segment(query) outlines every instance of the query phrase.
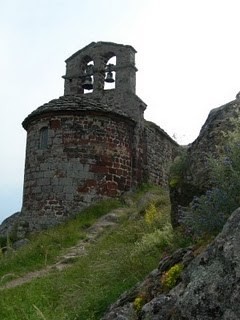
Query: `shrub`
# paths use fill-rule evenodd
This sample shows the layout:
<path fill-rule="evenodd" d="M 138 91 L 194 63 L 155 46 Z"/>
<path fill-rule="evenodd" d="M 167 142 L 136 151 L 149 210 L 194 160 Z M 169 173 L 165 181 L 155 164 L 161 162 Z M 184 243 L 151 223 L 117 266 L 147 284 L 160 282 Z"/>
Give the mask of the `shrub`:
<path fill-rule="evenodd" d="M 158 213 L 157 210 L 156 206 L 152 203 L 151 203 L 148 208 L 147 208 L 145 212 L 144 219 L 147 224 L 148 225 L 152 225 L 157 218 Z"/>
<path fill-rule="evenodd" d="M 169 174 L 170 176 L 169 182 L 169 186 L 172 188 L 174 188 L 182 184 L 184 174 L 188 166 L 188 162 L 187 153 L 185 149 L 181 152 L 181 154 L 177 156 L 174 160 L 173 164 L 171 165 Z"/>
<path fill-rule="evenodd" d="M 169 199 L 163 192 L 157 201 L 150 203 L 146 209 L 144 216 L 142 220 L 142 230 L 143 232 L 141 238 L 136 241 L 135 244 L 134 249 L 132 253 L 132 257 L 133 257 L 139 254 L 145 254 L 149 255 L 154 254 L 157 252 L 161 252 L 173 246 L 174 238 L 174 233 L 170 222 L 169 207 Z"/>
<path fill-rule="evenodd" d="M 205 234 L 215 234 L 219 232 L 223 226 L 227 219 L 229 215 L 235 208 L 233 203 L 224 190 L 217 188 L 213 188 L 212 190 L 208 190 L 206 194 L 199 197 L 195 197 L 188 207 L 183 207 L 179 208 L 181 217 L 180 221 L 186 226 L 188 230 L 192 231 L 195 235 L 199 236 L 203 236 Z"/>
<path fill-rule="evenodd" d="M 143 235 L 142 239 L 135 244 L 135 249 L 133 253 L 133 255 L 135 255 L 141 253 L 146 253 L 151 254 L 152 251 L 156 249 L 162 251 L 169 247 L 171 247 L 173 243 L 174 235 L 172 227 L 170 223 L 168 223 L 162 228 L 164 229 L 157 229 L 154 231 L 150 233 Z"/>
<path fill-rule="evenodd" d="M 145 296 L 139 296 L 137 297 L 136 297 L 133 303 L 133 306 L 134 308 L 137 312 L 138 313 L 140 312 L 143 306 L 146 302 L 145 298 L 143 297 Z"/>
<path fill-rule="evenodd" d="M 177 263 L 179 264 L 176 264 L 172 267 L 166 272 L 162 275 L 161 279 L 161 283 L 163 287 L 165 290 L 169 290 L 173 288 L 177 283 L 178 279 L 179 280 L 181 273 L 183 269 L 183 265 L 181 263 Z"/>

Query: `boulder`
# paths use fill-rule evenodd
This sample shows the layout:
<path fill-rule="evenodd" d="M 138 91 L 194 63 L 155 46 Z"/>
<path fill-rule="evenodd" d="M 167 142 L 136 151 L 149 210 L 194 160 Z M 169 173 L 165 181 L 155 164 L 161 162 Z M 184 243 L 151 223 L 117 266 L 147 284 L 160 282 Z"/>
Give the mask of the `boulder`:
<path fill-rule="evenodd" d="M 13 243 L 12 248 L 15 250 L 17 250 L 23 247 L 24 246 L 25 246 L 30 243 L 30 240 L 26 238 L 22 238 L 24 239 L 17 240 L 17 241 Z"/>
<path fill-rule="evenodd" d="M 29 223 L 27 217 L 22 214 L 22 212 L 16 212 L 4 220 L 0 226 L 0 237 L 5 239 L 8 238 L 12 241 L 16 242 L 18 240 L 25 239 L 26 237 L 29 233 Z"/>
<path fill-rule="evenodd" d="M 170 180 L 170 196 L 172 208 L 171 218 L 173 227 L 179 226 L 179 206 L 187 206 L 192 200 L 194 196 L 199 196 L 205 193 L 209 188 L 213 187 L 213 182 L 210 176 L 209 167 L 209 156 L 217 159 L 219 155 L 224 153 L 224 147 L 226 143 L 226 133 L 234 131 L 237 125 L 232 122 L 232 119 L 239 119 L 240 115 L 240 100 L 238 96 L 235 100 L 211 111 L 205 123 L 202 128 L 198 137 L 194 142 L 185 148 L 185 155 L 184 159 L 180 165 L 178 176 L 173 176 Z"/>
<path fill-rule="evenodd" d="M 101 320 L 138 320 L 140 316 L 141 310 L 134 305 L 137 298 L 143 299 L 141 305 L 145 304 L 147 308 L 147 301 L 153 301 L 158 294 L 164 290 L 160 280 L 162 275 L 173 266 L 180 262 L 186 267 L 193 258 L 193 250 L 192 246 L 187 248 L 181 248 L 176 251 L 172 255 L 166 256 L 160 261 L 158 268 L 154 270 L 145 278 L 143 282 L 139 283 L 134 287 L 120 296 L 120 297 L 115 303 L 111 305 L 108 311 Z"/>
<path fill-rule="evenodd" d="M 154 270 L 143 282 L 137 285 L 130 291 L 122 295 L 116 303 L 111 306 L 109 310 L 102 319 L 107 320 L 119 319 L 158 320 L 162 319 L 167 320 L 211 320 L 215 319 L 224 320 L 236 320 L 240 319 L 240 207 L 229 218 L 222 231 L 214 240 L 210 245 L 203 249 L 201 253 L 195 257 L 196 253 L 195 248 L 180 249 L 172 255 L 161 260 L 158 269 Z M 176 286 L 169 291 L 164 291 L 160 284 L 162 275 L 174 265 L 180 262 L 183 264 L 184 268 L 179 281 Z M 139 311 L 134 308 L 134 300 L 144 292 L 147 299 Z"/>
<path fill-rule="evenodd" d="M 0 225 L 0 236 L 2 237 L 6 237 L 12 234 L 15 230 L 15 226 L 21 216 L 21 212 L 17 212 L 13 214 L 5 219 Z"/>
<path fill-rule="evenodd" d="M 177 320 L 183 319 L 208 320 L 216 319 L 231 320 L 235 320 L 240 319 L 240 207 L 231 216 L 221 232 L 212 243 L 199 255 L 193 260 L 183 272 L 181 282 L 167 294 L 161 294 L 157 296 L 142 308 L 141 317 L 142 320 L 168 319 Z"/>

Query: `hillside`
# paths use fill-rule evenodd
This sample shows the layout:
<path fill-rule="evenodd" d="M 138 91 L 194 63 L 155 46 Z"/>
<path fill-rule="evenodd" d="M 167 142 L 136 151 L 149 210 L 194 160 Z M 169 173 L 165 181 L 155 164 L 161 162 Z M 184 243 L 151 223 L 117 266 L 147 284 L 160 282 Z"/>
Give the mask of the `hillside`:
<path fill-rule="evenodd" d="M 64 319 L 68 320 L 75 319 L 88 320 L 101 318 L 111 303 L 115 302 L 120 295 L 140 281 L 152 270 L 156 268 L 161 257 L 167 253 L 173 252 L 178 246 L 185 246 L 189 243 L 178 234 L 174 234 L 170 222 L 170 207 L 168 193 L 156 187 L 151 188 L 143 188 L 136 193 L 126 195 L 120 200 L 103 201 L 89 208 L 80 214 L 74 219 L 65 224 L 43 232 L 30 238 L 30 244 L 14 252 L 9 242 L 7 252 L 0 257 L 0 278 L 1 282 L 0 295 L 0 318 L 5 320 L 38 319 Z"/>

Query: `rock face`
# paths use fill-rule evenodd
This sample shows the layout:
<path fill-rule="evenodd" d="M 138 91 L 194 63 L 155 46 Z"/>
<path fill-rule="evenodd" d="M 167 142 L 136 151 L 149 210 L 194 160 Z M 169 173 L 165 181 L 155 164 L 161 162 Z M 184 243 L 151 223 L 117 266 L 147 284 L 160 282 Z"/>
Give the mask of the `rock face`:
<path fill-rule="evenodd" d="M 155 280 L 160 277 L 163 270 L 179 260 L 186 266 L 181 276 L 181 282 L 174 288 L 167 293 L 162 293 L 160 287 L 158 294 L 155 290 L 154 296 L 146 303 L 142 307 L 139 311 L 134 313 L 133 302 L 139 292 L 135 288 L 135 296 L 132 291 L 125 300 L 119 300 L 118 305 L 113 306 L 108 314 L 105 315 L 104 320 L 119 319 L 126 319 L 157 320 L 161 319 L 182 320 L 210 320 L 214 319 L 231 320 L 236 320 L 240 319 L 240 207 L 231 216 L 221 232 L 212 243 L 204 251 L 191 261 L 192 257 L 192 252 L 190 249 L 185 252 L 179 252 L 175 254 L 175 259 L 166 260 L 161 262 L 159 268 L 155 272 Z M 143 284 L 138 286 L 143 292 Z M 148 282 L 145 280 L 145 287 Z"/>
<path fill-rule="evenodd" d="M 177 250 L 172 256 L 168 256 L 161 260 L 158 269 L 153 270 L 145 279 L 143 282 L 138 284 L 133 288 L 129 291 L 125 293 L 110 307 L 109 312 L 101 320 L 111 320 L 115 319 L 120 320 L 128 320 L 141 319 L 142 311 L 138 308 L 135 307 L 135 303 L 136 299 L 140 298 L 144 302 L 146 307 L 150 305 L 145 302 L 147 301 L 151 301 L 150 304 L 154 301 L 158 294 L 163 291 L 163 287 L 160 280 L 162 275 L 173 266 L 180 262 L 185 266 L 193 259 L 192 248 L 184 248 Z M 140 304 L 143 306 L 143 303 Z"/>
<path fill-rule="evenodd" d="M 201 254 L 193 260 L 183 273 L 182 278 L 182 282 L 166 296 L 161 295 L 149 304 L 144 306 L 142 319 L 148 319 L 151 314 L 154 316 L 149 319 L 161 319 L 161 306 L 165 306 L 164 300 L 172 307 L 168 308 L 165 319 L 195 319 L 199 320 L 222 319 L 240 319 L 240 209 L 237 209 L 228 220 L 222 231 L 210 246 Z"/>
<path fill-rule="evenodd" d="M 188 146 L 186 154 L 185 162 L 176 183 L 170 184 L 170 194 L 172 206 L 172 222 L 173 226 L 177 226 L 179 222 L 178 206 L 187 206 L 192 200 L 194 196 L 198 196 L 206 192 L 206 191 L 212 184 L 209 174 L 209 163 L 208 159 L 210 155 L 218 159 L 219 154 L 223 152 L 226 139 L 223 134 L 234 130 L 234 125 L 231 119 L 235 119 L 239 118 L 240 112 L 240 101 L 237 96 L 237 99 L 227 104 L 215 109 L 210 112 L 208 117 L 200 132 L 199 136 L 193 143 Z"/>

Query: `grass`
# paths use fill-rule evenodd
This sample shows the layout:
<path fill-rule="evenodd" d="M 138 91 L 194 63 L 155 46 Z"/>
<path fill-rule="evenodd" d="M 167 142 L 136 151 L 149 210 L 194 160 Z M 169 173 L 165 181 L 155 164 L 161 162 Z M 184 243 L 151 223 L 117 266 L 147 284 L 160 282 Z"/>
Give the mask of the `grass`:
<path fill-rule="evenodd" d="M 111 199 L 110 200 L 102 201 L 83 210 L 76 218 L 56 227 L 30 237 L 31 243 L 20 250 L 11 253 L 11 247 L 10 249 L 10 253 L 5 256 L 2 256 L 0 260 L 0 285 L 3 284 L 4 279 L 6 279 L 6 275 L 10 273 L 16 277 L 23 275 L 25 273 L 39 269 L 53 263 L 56 259 L 65 249 L 74 245 L 81 239 L 84 239 L 86 234 L 86 229 L 95 222 L 98 218 L 107 213 L 111 210 L 117 208 L 122 205 L 119 200 Z"/>
<path fill-rule="evenodd" d="M 129 289 L 143 278 L 158 265 L 159 260 L 164 252 L 174 250 L 177 242 L 182 245 L 181 236 L 173 234 L 171 227 L 167 232 L 166 227 L 169 223 L 169 215 L 170 209 L 168 195 L 159 189 L 150 189 L 160 196 L 155 204 L 157 210 L 149 209 L 154 211 L 150 223 L 146 223 L 146 213 L 137 213 L 135 204 L 131 206 L 132 214 L 126 216 L 114 230 L 108 230 L 95 242 L 88 247 L 88 254 L 80 258 L 68 268 L 62 271 L 52 271 L 48 276 L 34 280 L 27 284 L 17 287 L 0 291 L 0 319 L 9 320 L 33 320 L 37 319 L 52 320 L 99 320 L 110 304 L 117 300 L 120 294 Z M 53 244 L 59 244 L 58 248 L 50 252 L 47 263 L 56 259 L 57 254 L 78 241 L 84 234 L 86 227 L 90 225 L 101 215 L 107 212 L 104 203 L 100 203 L 97 210 L 95 206 L 79 216 L 75 220 L 55 229 L 35 237 L 31 246 L 10 257 L 3 257 L 0 261 L 0 270 L 3 275 L 7 270 L 8 265 L 8 272 L 24 273 L 30 270 L 37 269 L 45 264 L 44 251 L 38 249 L 44 238 L 45 248 Z M 157 234 L 157 239 L 153 237 L 157 230 L 162 230 L 166 230 L 164 235 L 166 242 L 162 241 L 161 232 Z M 155 240 L 148 240 L 146 251 L 145 240 L 149 234 Z M 110 205 L 115 207 L 120 205 L 118 201 Z M 34 254 L 34 250 L 39 250 L 38 254 Z M 145 193 L 141 191 L 141 198 Z M 70 231 L 76 235 L 69 234 Z M 37 257 L 40 253 L 41 258 Z"/>

